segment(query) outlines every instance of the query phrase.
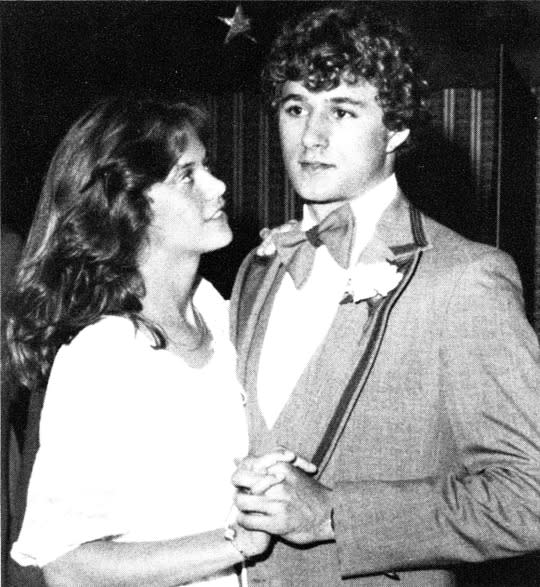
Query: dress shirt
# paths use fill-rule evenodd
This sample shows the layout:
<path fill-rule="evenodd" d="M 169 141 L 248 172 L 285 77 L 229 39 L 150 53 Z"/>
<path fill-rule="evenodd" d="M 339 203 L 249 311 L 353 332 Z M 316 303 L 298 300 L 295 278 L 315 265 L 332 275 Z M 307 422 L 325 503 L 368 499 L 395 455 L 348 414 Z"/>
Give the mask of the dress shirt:
<path fill-rule="evenodd" d="M 376 226 L 383 213 L 398 193 L 397 179 L 393 174 L 361 197 L 349 202 L 355 219 L 355 230 L 353 250 L 349 270 L 341 268 L 333 259 L 325 246 L 318 247 L 311 273 L 306 282 L 300 289 L 296 289 L 288 272 L 284 277 L 276 294 L 260 356 L 257 384 L 259 405 L 267 426 L 272 428 L 306 366 L 328 332 L 346 287 L 350 268 L 354 266 L 362 251 L 374 235 Z M 306 231 L 318 223 L 309 206 L 304 204 L 303 212 L 302 229 Z"/>

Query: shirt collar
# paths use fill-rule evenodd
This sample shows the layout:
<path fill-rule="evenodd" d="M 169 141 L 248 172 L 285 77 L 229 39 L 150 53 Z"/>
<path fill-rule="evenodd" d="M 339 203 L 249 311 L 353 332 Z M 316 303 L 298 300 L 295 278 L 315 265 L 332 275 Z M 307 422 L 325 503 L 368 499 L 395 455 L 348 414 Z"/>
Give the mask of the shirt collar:
<path fill-rule="evenodd" d="M 395 174 L 394 173 L 360 197 L 349 201 L 356 222 L 357 230 L 357 238 L 361 235 L 365 235 L 373 232 L 377 223 L 386 209 L 397 195 L 398 191 L 398 186 Z M 302 230 L 306 231 L 315 226 L 318 222 L 308 204 L 304 204 L 303 209 Z"/>

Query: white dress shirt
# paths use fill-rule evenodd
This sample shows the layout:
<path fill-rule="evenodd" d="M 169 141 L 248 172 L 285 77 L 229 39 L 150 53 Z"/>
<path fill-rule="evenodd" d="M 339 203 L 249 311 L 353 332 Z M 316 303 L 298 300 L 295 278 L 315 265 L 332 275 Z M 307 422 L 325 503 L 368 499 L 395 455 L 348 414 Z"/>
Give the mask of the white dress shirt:
<path fill-rule="evenodd" d="M 350 271 L 337 265 L 324 245 L 317 249 L 312 270 L 308 279 L 301 289 L 296 289 L 288 272 L 284 277 L 276 294 L 261 352 L 257 383 L 259 406 L 268 427 L 273 427 L 303 371 L 328 332 L 346 288 Z M 361 197 L 350 201 L 356 225 L 354 241 L 350 267 L 354 267 L 359 256 L 374 234 L 377 222 L 399 191 L 395 175 L 393 174 Z M 303 206 L 302 230 L 307 230 L 318 223 L 308 205 Z"/>

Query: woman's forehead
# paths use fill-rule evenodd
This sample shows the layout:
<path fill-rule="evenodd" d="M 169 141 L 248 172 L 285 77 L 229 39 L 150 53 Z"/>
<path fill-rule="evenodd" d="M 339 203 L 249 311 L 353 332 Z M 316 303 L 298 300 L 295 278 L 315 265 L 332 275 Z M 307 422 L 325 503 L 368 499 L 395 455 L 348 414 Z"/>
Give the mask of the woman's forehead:
<path fill-rule="evenodd" d="M 183 144 L 180 149 L 179 157 L 174 167 L 189 165 L 191 163 L 196 163 L 205 160 L 206 156 L 206 150 L 204 145 L 199 137 L 193 128 L 187 128 L 183 135 Z"/>

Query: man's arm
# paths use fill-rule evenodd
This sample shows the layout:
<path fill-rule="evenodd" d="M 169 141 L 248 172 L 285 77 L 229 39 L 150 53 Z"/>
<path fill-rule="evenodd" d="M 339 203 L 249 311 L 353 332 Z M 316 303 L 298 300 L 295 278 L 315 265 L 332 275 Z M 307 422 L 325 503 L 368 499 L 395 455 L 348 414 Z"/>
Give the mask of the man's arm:
<path fill-rule="evenodd" d="M 272 524 L 292 542 L 296 541 L 295 533 L 307 526 L 316 527 L 319 511 L 332 509 L 338 553 L 343 576 L 385 572 L 391 570 L 445 565 L 462 561 L 474 562 L 513 556 L 540 549 L 540 386 L 538 341 L 523 315 L 519 281 L 514 265 L 500 253 L 490 253 L 469 264 L 456 284 L 447 308 L 440 360 L 440 392 L 445 399 L 446 414 L 458 446 L 454 469 L 445 476 L 397 481 L 370 480 L 336 483 L 329 495 L 313 489 L 317 482 L 299 484 L 282 483 L 280 500 L 269 497 L 265 506 L 259 496 L 239 496 L 238 503 L 246 517 L 239 520 L 248 527 L 271 529 Z M 249 507 L 266 508 L 265 516 L 245 514 Z M 311 513 L 300 517 L 300 511 Z"/>
<path fill-rule="evenodd" d="M 343 570 L 353 574 L 361 567 L 362 572 L 375 572 L 380 569 L 438 566 L 464 561 L 473 562 L 514 556 L 540 549 L 540 352 L 537 338 L 524 315 L 518 274 L 512 261 L 502 253 L 490 252 L 466 265 L 455 285 L 444 314 L 439 365 L 439 390 L 446 411 L 440 415 L 450 424 L 457 448 L 453 468 L 447 474 L 429 478 L 394 481 L 368 481 L 360 483 L 337 483 L 333 497 L 338 550 Z"/>

